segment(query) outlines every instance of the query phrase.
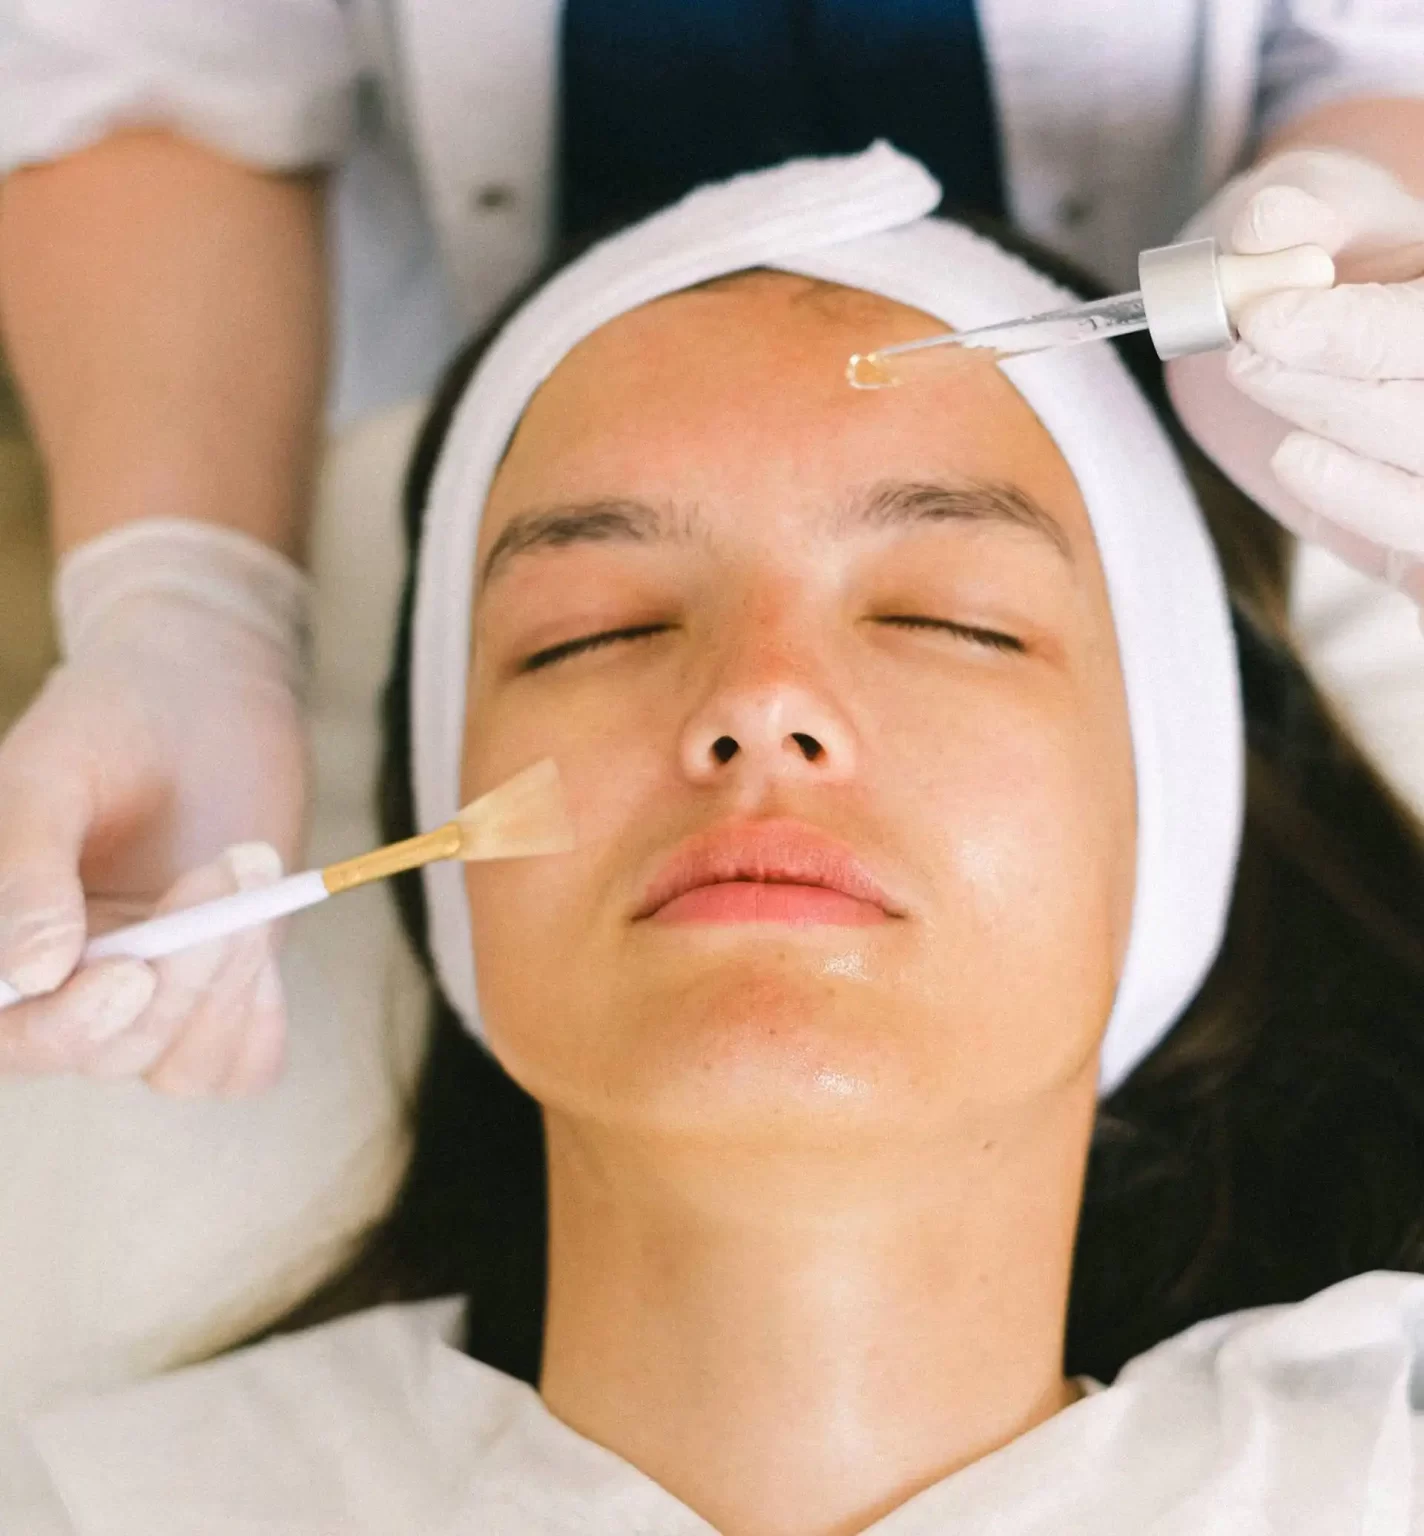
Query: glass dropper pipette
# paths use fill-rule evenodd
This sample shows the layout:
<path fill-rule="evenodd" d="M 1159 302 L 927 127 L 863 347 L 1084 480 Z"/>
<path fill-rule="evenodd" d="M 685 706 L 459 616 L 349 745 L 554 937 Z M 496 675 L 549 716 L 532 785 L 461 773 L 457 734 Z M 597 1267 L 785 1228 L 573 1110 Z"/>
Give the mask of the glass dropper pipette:
<path fill-rule="evenodd" d="M 1223 254 L 1213 239 L 1204 239 L 1143 251 L 1139 258 L 1140 290 L 968 331 L 946 333 L 851 356 L 846 377 L 855 388 L 874 389 L 895 385 L 952 366 L 963 349 L 989 349 L 1001 356 L 1020 355 L 1148 330 L 1159 356 L 1165 359 L 1229 346 L 1236 340 L 1236 315 L 1250 299 L 1287 288 L 1328 288 L 1334 283 L 1334 263 L 1322 247 L 1305 245 L 1262 255 Z"/>

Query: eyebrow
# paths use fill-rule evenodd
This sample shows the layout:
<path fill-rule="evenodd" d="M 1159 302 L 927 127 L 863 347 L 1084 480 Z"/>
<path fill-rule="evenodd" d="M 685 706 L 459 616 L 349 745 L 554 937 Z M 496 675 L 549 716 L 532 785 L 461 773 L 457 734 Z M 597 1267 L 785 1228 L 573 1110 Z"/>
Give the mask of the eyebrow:
<path fill-rule="evenodd" d="M 842 525 L 878 528 L 953 521 L 1007 525 L 1029 531 L 1046 540 L 1066 561 L 1073 562 L 1072 544 L 1061 523 L 1024 490 L 1010 483 L 969 480 L 955 484 L 935 481 L 893 481 L 880 483 L 858 499 L 840 521 Z"/>
<path fill-rule="evenodd" d="M 1045 540 L 1066 560 L 1073 562 L 1072 544 L 1061 524 L 1029 494 L 1011 483 L 970 480 L 954 483 L 931 481 L 886 481 L 858 494 L 847 509 L 832 519 L 832 531 L 843 535 L 857 528 L 887 528 L 946 522 L 1000 524 L 1026 530 Z M 678 515 L 636 500 L 615 498 L 556 505 L 519 514 L 506 525 L 491 547 L 478 583 L 482 591 L 519 556 L 584 543 L 628 542 L 643 543 L 687 538 L 692 533 L 693 514 Z"/>
<path fill-rule="evenodd" d="M 563 548 L 575 544 L 619 541 L 648 542 L 668 537 L 670 519 L 666 513 L 636 500 L 601 499 L 590 502 L 567 504 L 526 512 L 513 518 L 498 535 L 486 559 L 479 583 L 482 589 L 518 556 L 540 550 Z"/>

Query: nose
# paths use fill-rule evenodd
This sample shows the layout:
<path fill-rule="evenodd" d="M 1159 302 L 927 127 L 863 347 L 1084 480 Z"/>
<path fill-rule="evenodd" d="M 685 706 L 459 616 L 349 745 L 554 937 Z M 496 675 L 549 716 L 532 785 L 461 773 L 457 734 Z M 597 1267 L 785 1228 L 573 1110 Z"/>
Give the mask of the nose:
<path fill-rule="evenodd" d="M 792 682 L 763 681 L 759 685 L 722 688 L 686 724 L 681 745 L 682 766 L 691 781 L 705 783 L 730 776 L 828 782 L 842 781 L 853 773 L 855 753 L 852 731 L 833 706 L 810 689 Z"/>

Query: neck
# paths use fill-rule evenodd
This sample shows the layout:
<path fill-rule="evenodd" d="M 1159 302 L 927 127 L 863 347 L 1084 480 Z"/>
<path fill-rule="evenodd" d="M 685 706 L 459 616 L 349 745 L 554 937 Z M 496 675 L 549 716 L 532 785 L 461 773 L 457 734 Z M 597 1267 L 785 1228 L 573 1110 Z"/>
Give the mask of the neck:
<path fill-rule="evenodd" d="M 650 1145 L 546 1116 L 550 1171 L 550 1290 L 541 1391 L 551 1410 L 573 1428 L 621 1455 L 728 1536 L 850 1536 L 926 1487 L 1031 1429 L 1074 1399 L 1061 1368 L 1072 1245 L 1094 1098 L 1090 1082 L 1026 1109 L 963 1117 L 954 1131 L 892 1152 L 782 1156 L 761 1148 Z"/>

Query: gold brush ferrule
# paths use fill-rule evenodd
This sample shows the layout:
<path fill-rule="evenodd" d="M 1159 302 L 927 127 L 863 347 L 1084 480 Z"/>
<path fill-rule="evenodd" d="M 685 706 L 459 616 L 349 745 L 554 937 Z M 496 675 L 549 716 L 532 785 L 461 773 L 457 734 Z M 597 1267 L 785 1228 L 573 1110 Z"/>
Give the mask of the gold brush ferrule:
<path fill-rule="evenodd" d="M 459 857 L 462 846 L 462 833 L 458 824 L 451 822 L 432 831 L 326 867 L 322 870 L 322 880 L 328 892 L 334 895 L 434 861 Z"/>

